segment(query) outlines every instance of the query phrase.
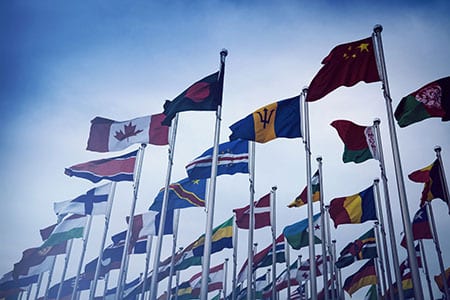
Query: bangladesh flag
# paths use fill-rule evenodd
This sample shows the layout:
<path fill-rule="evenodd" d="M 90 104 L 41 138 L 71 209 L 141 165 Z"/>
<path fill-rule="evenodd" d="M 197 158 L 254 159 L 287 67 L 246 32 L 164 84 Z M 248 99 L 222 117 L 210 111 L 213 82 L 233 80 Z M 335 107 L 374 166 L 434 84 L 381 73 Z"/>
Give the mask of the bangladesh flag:
<path fill-rule="evenodd" d="M 395 111 L 394 115 L 400 127 L 405 127 L 409 125 L 423 120 L 428 118 L 437 117 L 441 117 L 442 121 L 450 121 L 450 76 L 439 79 L 424 86 L 412 93 L 402 98 Z"/>

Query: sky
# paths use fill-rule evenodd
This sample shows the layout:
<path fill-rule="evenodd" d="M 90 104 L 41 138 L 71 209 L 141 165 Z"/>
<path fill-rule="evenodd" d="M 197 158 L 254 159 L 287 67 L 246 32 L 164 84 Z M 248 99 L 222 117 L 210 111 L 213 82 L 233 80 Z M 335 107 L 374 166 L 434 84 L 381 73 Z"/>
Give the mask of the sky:
<path fill-rule="evenodd" d="M 449 75 L 450 21 L 447 13 L 450 8 L 448 1 L 382 1 L 363 3 L 359 1 L 144 1 L 46 1 L 2 1 L 0 12 L 0 106 L 3 138 L 0 149 L 1 227 L 0 274 L 6 273 L 20 260 L 23 250 L 41 245 L 39 230 L 56 222 L 52 203 L 75 198 L 94 186 L 89 181 L 64 175 L 64 168 L 81 162 L 114 156 L 136 149 L 137 145 L 120 152 L 100 153 L 85 151 L 91 118 L 99 116 L 120 121 L 162 112 L 165 99 L 173 99 L 192 83 L 218 70 L 220 49 L 227 48 L 220 142 L 228 141 L 229 126 L 264 105 L 300 94 L 320 68 L 322 60 L 334 46 L 368 37 L 377 23 L 383 26 L 382 36 L 393 109 L 401 98 L 430 82 Z M 365 126 L 371 125 L 376 117 L 381 119 L 381 130 L 396 237 L 399 242 L 402 226 L 385 102 L 380 82 L 340 88 L 309 106 L 313 173 L 317 167 L 316 157 L 323 157 L 323 182 L 325 204 L 334 198 L 355 194 L 369 186 L 380 176 L 378 162 L 373 159 L 360 164 L 342 163 L 343 144 L 329 123 L 338 119 L 346 119 Z M 305 151 L 302 139 L 278 139 L 256 146 L 255 200 L 268 193 L 272 186 L 277 186 L 277 231 L 307 217 L 306 207 L 290 209 L 286 207 L 306 185 Z M 435 159 L 434 146 L 440 144 L 446 174 L 450 174 L 450 123 L 431 118 L 404 128 L 396 127 L 410 216 L 418 209 L 422 186 L 407 179 L 406 175 L 429 164 Z M 215 116 L 213 112 L 182 112 L 179 118 L 171 182 L 186 178 L 185 165 L 213 144 Z M 145 213 L 165 181 L 167 166 L 167 145 L 146 147 L 136 209 L 136 213 Z M 214 227 L 231 217 L 233 208 L 243 207 L 249 203 L 248 174 L 219 176 L 217 180 Z M 181 210 L 178 246 L 186 246 L 205 231 L 206 214 L 200 207 Z M 129 214 L 132 197 L 132 184 L 121 182 L 117 186 L 108 237 L 125 229 L 125 217 Z M 445 230 L 450 224 L 448 210 L 441 200 L 432 201 L 445 267 L 450 266 L 450 241 L 446 239 Z M 332 231 L 338 251 L 372 227 L 373 221 L 361 224 L 342 225 Z M 95 216 L 86 253 L 86 262 L 98 255 L 104 219 Z M 247 244 L 246 232 L 240 229 L 238 245 L 238 270 L 246 258 Z M 425 240 L 431 275 L 439 273 L 434 244 Z M 131 258 L 128 280 L 132 280 L 143 271 L 143 255 Z M 270 228 L 261 228 L 254 233 L 259 250 L 270 244 Z M 75 275 L 82 240 L 76 240 L 67 276 Z M 211 256 L 211 267 L 231 258 L 232 250 L 227 249 Z M 172 236 L 164 236 L 161 260 L 171 254 Z M 193 267 L 181 273 L 181 281 L 189 279 L 201 267 Z M 358 269 L 361 263 L 343 269 L 344 279 Z M 291 261 L 298 255 L 308 256 L 308 249 L 291 251 Z M 368 289 L 363 287 L 353 298 L 360 300 Z M 61 274 L 62 260 L 60 256 L 54 273 Z M 159 287 L 159 294 L 166 290 L 168 284 L 164 280 Z M 400 262 L 406 257 L 406 250 L 398 249 Z M 420 274 L 425 291 L 425 276 Z M 278 264 L 277 269 L 280 273 L 284 265 Z"/>

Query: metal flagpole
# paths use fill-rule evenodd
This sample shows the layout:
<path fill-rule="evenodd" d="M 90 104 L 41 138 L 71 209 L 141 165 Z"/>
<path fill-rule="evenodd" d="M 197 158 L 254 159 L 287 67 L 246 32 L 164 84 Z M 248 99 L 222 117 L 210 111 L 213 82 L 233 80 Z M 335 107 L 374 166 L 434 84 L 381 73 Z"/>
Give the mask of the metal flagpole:
<path fill-rule="evenodd" d="M 310 282 L 311 300 L 317 300 L 317 285 L 316 272 L 315 249 L 315 245 L 314 240 L 315 240 L 313 220 L 313 210 L 312 195 L 311 172 L 311 156 L 310 141 L 309 120 L 308 103 L 304 101 L 304 114 L 303 116 L 304 120 L 305 128 L 304 138 L 306 162 L 307 193 L 308 220 L 309 247 L 310 267 Z M 305 100 L 308 92 L 308 88 L 304 88 L 302 94 L 304 100 Z"/>
<path fill-rule="evenodd" d="M 178 122 L 178 112 L 175 117 L 172 121 L 171 130 L 171 135 L 169 143 L 168 156 L 168 162 L 165 185 L 162 206 L 160 214 L 160 224 L 165 224 L 166 217 L 168 204 L 169 188 L 173 163 L 173 158 L 174 154 L 176 137 Z M 162 244 L 164 233 L 164 226 L 160 226 L 158 231 L 157 242 L 155 251 L 155 255 L 153 263 L 153 275 L 151 276 L 150 295 L 150 300 L 154 300 L 157 298 L 158 286 L 158 277 L 160 260 L 161 254 Z"/>
<path fill-rule="evenodd" d="M 248 242 L 248 260 L 247 269 L 248 267 L 247 276 L 247 300 L 252 300 L 253 288 L 252 280 L 253 270 L 253 244 L 254 222 L 254 197 L 255 191 L 254 187 L 255 169 L 255 142 L 250 140 L 249 145 L 249 188 L 250 192 L 249 199 L 249 219 Z"/>
<path fill-rule="evenodd" d="M 68 248 L 66 253 L 64 266 L 63 271 L 61 277 L 60 284 L 58 288 L 58 291 L 56 300 L 59 300 L 62 290 L 62 283 L 64 282 L 66 273 L 67 272 L 68 264 L 72 248 L 73 243 L 73 239 L 72 239 L 68 241 L 67 249 Z"/>
<path fill-rule="evenodd" d="M 373 31 L 372 38 L 376 47 L 376 58 L 379 75 L 382 81 L 382 87 L 384 96 L 386 103 L 387 117 L 391 140 L 391 144 L 397 184 L 400 205 L 405 236 L 406 236 L 407 250 L 410 262 L 411 273 L 415 297 L 417 299 L 423 299 L 423 293 L 418 269 L 417 260 L 413 259 L 414 250 L 412 229 L 410 220 L 410 215 L 407 200 L 405 187 L 396 132 L 395 128 L 393 111 L 392 106 L 392 101 L 389 89 L 381 37 L 382 25 L 375 25 Z"/>
<path fill-rule="evenodd" d="M 382 276 L 381 272 L 379 267 L 380 267 L 381 264 L 378 264 L 376 258 L 372 258 L 369 260 L 373 260 L 374 266 L 375 266 L 375 270 L 377 282 L 376 281 L 377 298 L 379 299 L 383 299 L 383 295 L 382 290 L 383 289 L 381 280 L 380 279 Z"/>
<path fill-rule="evenodd" d="M 298 255 L 297 260 L 297 276 L 296 276 L 300 286 L 302 285 L 303 280 L 300 280 L 304 278 L 299 278 L 298 274 L 300 267 L 302 263 L 302 255 Z M 303 295 L 301 295 L 301 299 L 303 299 Z"/>
<path fill-rule="evenodd" d="M 287 295 L 290 295 L 291 293 L 290 275 L 290 251 L 289 246 L 286 240 L 285 241 L 285 249 L 286 261 L 287 279 Z"/>
<path fill-rule="evenodd" d="M 393 218 L 391 208 L 391 203 L 390 199 L 385 165 L 384 158 L 383 149 L 380 130 L 380 119 L 375 119 L 373 122 L 373 126 L 375 129 L 375 134 L 379 164 L 383 187 L 386 213 L 389 231 L 389 237 L 391 245 L 394 270 L 394 274 L 397 282 L 402 282 L 402 276 L 398 267 L 400 264 L 398 256 L 397 246 L 393 222 Z M 381 198 L 379 194 L 379 188 L 377 196 L 379 200 L 379 220 L 381 223 L 381 231 L 383 235 L 384 239 L 384 243 L 386 247 L 385 233 L 385 229 L 381 207 Z M 387 250 L 385 248 L 386 268 L 389 272 L 388 275 L 389 281 L 389 285 L 392 286 L 392 275 L 390 275 L 390 269 Z M 399 289 L 399 298 L 402 299 L 404 298 L 404 294 L 402 289 Z M 390 290 L 391 299 L 393 299 L 394 295 L 393 289 L 391 287 Z"/>
<path fill-rule="evenodd" d="M 237 256 L 238 236 L 238 229 L 237 225 L 235 221 L 236 220 L 236 216 L 234 214 L 233 231 L 233 258 L 233 265 L 232 284 L 232 291 L 231 296 L 232 294 L 232 300 L 236 300 L 236 296 L 237 280 L 236 275 L 237 277 Z"/>
<path fill-rule="evenodd" d="M 382 240 L 380 236 L 380 224 L 377 220 L 374 223 L 374 230 L 376 238 L 376 248 L 378 259 L 377 259 L 379 266 L 379 274 L 378 278 L 380 285 L 380 293 L 381 297 L 387 299 L 386 294 L 388 288 L 386 283 L 385 272 L 383 257 L 381 247 L 378 245 L 382 244 Z M 391 285 L 389 289 L 389 291 L 393 289 Z"/>
<path fill-rule="evenodd" d="M 335 269 L 336 275 L 335 273 L 336 278 L 335 278 L 337 294 L 337 299 L 341 300 L 345 299 L 342 286 L 342 277 L 340 269 L 335 267 Z M 336 240 L 332 240 L 332 247 L 333 257 L 336 257 Z"/>
<path fill-rule="evenodd" d="M 39 293 L 41 284 L 42 284 L 43 274 L 43 272 L 39 274 L 38 279 L 37 286 L 35 294 L 35 298 L 33 299 L 37 300 L 38 298 Z"/>
<path fill-rule="evenodd" d="M 48 275 L 48 278 L 45 290 L 44 296 L 44 300 L 47 300 L 48 298 L 48 291 L 50 288 L 51 281 L 53 276 L 57 256 L 54 256 L 54 260 L 53 260 L 51 268 Z"/>
<path fill-rule="evenodd" d="M 320 202 L 321 222 L 321 236 L 322 242 L 321 244 L 322 248 L 323 268 L 322 275 L 323 273 L 323 285 L 325 290 L 327 289 L 328 277 L 328 261 L 327 257 L 326 244 L 327 240 L 325 226 L 325 214 L 324 209 L 323 190 L 322 161 L 322 157 L 318 156 L 316 159 L 318 163 L 319 177 L 320 190 L 319 197 Z M 324 295 L 324 300 L 328 300 L 328 290 Z"/>
<path fill-rule="evenodd" d="M 110 217 L 114 198 L 115 194 L 116 184 L 116 182 L 111 182 L 110 190 L 109 192 L 107 201 L 108 203 L 107 209 L 105 215 L 105 222 L 103 235 L 98 258 L 94 277 L 91 283 L 91 285 L 89 299 L 92 300 L 95 298 L 95 294 L 101 265 L 106 238 L 109 226 Z"/>
<path fill-rule="evenodd" d="M 138 194 L 140 178 L 145 149 L 147 145 L 142 143 L 139 149 L 139 157 L 136 162 L 136 166 L 134 175 L 133 194 L 133 198 L 130 210 L 129 219 L 128 229 L 126 233 L 126 236 L 119 274 L 117 285 L 116 300 L 121 300 L 125 283 L 126 283 L 126 275 L 127 271 L 129 254 L 128 251 L 130 245 L 131 237 L 131 232 L 133 227 L 135 210 Z"/>
<path fill-rule="evenodd" d="M 332 290 L 331 296 L 332 300 L 335 300 L 336 290 L 337 290 L 336 285 L 336 265 L 335 267 L 336 259 L 335 254 L 333 251 L 331 240 L 330 218 L 329 213 L 329 205 L 325 205 L 324 208 L 325 215 L 321 216 L 326 218 L 326 224 L 324 229 L 326 230 L 327 236 L 327 242 L 328 252 L 330 256 L 330 261 L 331 265 L 330 270 L 331 277 L 330 275 L 331 283 L 330 285 Z M 328 287 L 328 282 L 327 284 L 327 289 Z M 322 181 L 320 184 L 322 185 Z"/>
<path fill-rule="evenodd" d="M 447 205 L 449 208 L 449 215 L 450 213 L 450 195 L 448 187 L 444 170 L 444 167 L 441 155 L 441 147 L 438 145 L 434 147 L 434 151 L 436 152 L 436 156 L 440 164 L 440 175 L 441 185 L 443 186 L 444 192 L 446 199 L 441 199 L 444 200 L 447 204 Z"/>
<path fill-rule="evenodd" d="M 207 202 L 207 219 L 205 233 L 204 247 L 202 268 L 202 275 L 200 295 L 200 299 L 207 300 L 209 271 L 210 267 L 210 261 L 212 237 L 215 200 L 215 193 L 217 172 L 218 156 L 219 140 L 221 120 L 221 112 L 222 106 L 218 105 L 216 113 L 216 117 L 214 141 L 212 163 Z M 225 59 L 229 52 L 225 49 L 220 52 L 220 68 L 219 81 L 224 78 Z"/>
<path fill-rule="evenodd" d="M 167 292 L 169 296 L 169 298 L 171 297 L 172 283 L 172 277 L 174 273 L 175 253 L 176 255 L 177 239 L 179 222 L 180 214 L 180 209 L 176 209 L 174 213 L 173 233 L 172 244 L 172 253 L 169 271 L 168 284 Z"/>
<path fill-rule="evenodd" d="M 419 239 L 418 242 L 419 242 L 420 252 L 420 256 L 424 270 L 425 275 L 427 283 L 430 299 L 434 299 L 431 282 L 429 274 L 428 266 L 427 261 L 425 255 L 425 250 L 422 239 Z"/>
<path fill-rule="evenodd" d="M 271 200 L 270 204 L 271 208 L 271 221 L 272 241 L 272 277 L 276 279 L 276 193 L 277 187 L 273 186 L 270 194 Z M 272 289 L 272 298 L 275 299 L 276 295 L 276 293 L 275 289 L 276 288 Z"/>
<path fill-rule="evenodd" d="M 179 286 L 180 275 L 180 271 L 176 271 L 176 283 L 175 294 L 174 299 L 177 300 L 178 300 Z M 183 248 L 181 246 L 179 249 L 180 253 L 181 252 Z"/>
<path fill-rule="evenodd" d="M 426 205 L 428 217 L 431 223 L 431 230 L 433 238 L 433 241 L 435 245 L 436 251 L 438 258 L 440 270 L 444 288 L 444 291 L 445 299 L 450 299 L 450 296 L 449 289 L 445 272 L 445 269 L 443 261 L 442 254 L 438 237 L 437 232 L 434 216 L 432 208 L 431 203 L 430 201 L 426 201 Z M 415 260 L 418 260 L 415 258 L 414 256 Z"/>
<path fill-rule="evenodd" d="M 105 274 L 104 282 L 104 286 L 103 297 L 105 297 L 108 289 L 109 276 L 109 272 Z"/>
<path fill-rule="evenodd" d="M 253 285 L 252 292 L 252 299 L 255 299 L 256 291 L 256 268 L 254 271 L 252 268 L 252 281 Z M 258 243 L 254 243 L 253 252 L 253 258 L 256 255 L 257 251 L 257 249 Z"/>
<path fill-rule="evenodd" d="M 141 294 L 141 300 L 145 300 L 145 296 L 147 289 L 147 284 L 148 278 L 147 278 L 149 267 L 151 251 L 153 238 L 153 235 L 148 235 L 147 237 L 146 248 L 146 252 L 145 267 L 143 277 L 143 284 Z"/>
<path fill-rule="evenodd" d="M 228 258 L 225 258 L 224 267 L 225 270 L 224 271 L 223 289 L 224 300 L 227 296 L 227 283 L 228 267 Z"/>
<path fill-rule="evenodd" d="M 26 300 L 29 300 L 31 296 L 31 294 L 33 283 L 32 283 L 28 285 L 27 290 L 27 295 Z"/>
<path fill-rule="evenodd" d="M 78 284 L 81 272 L 82 267 L 84 262 L 84 258 L 86 251 L 91 226 L 92 222 L 92 215 L 87 215 L 88 218 L 87 225 L 84 230 L 83 238 L 83 242 L 81 256 L 79 262 L 75 280 L 72 292 L 71 299 L 72 300 L 74 300 L 78 298 Z"/>
<path fill-rule="evenodd" d="M 387 244 L 386 238 L 386 234 L 384 228 L 384 222 L 381 204 L 381 200 L 379 186 L 379 180 L 377 177 L 374 181 L 375 195 L 375 200 L 376 199 L 375 203 L 377 208 L 377 217 L 379 224 L 378 228 L 380 232 L 379 233 L 380 238 L 377 239 L 377 249 L 381 246 L 383 250 L 379 249 L 379 256 L 383 258 L 385 268 L 382 275 L 384 279 L 384 274 L 386 271 L 387 281 L 387 285 L 385 285 L 384 294 L 389 290 L 391 300 L 394 300 L 394 292 L 390 265 L 389 260 Z M 396 249 L 393 251 L 396 252 Z M 401 281 L 401 275 L 400 278 Z"/>

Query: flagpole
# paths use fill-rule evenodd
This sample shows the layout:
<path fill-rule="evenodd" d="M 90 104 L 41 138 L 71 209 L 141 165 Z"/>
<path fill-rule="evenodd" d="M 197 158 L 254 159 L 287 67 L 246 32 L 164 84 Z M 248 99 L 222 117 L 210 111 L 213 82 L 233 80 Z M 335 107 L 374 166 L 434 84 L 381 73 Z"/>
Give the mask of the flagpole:
<path fill-rule="evenodd" d="M 335 267 L 336 275 L 337 294 L 337 299 L 341 300 L 345 299 L 345 296 L 343 292 L 342 283 L 342 278 L 341 271 L 340 269 Z M 333 257 L 336 257 L 336 240 L 332 240 L 332 245 Z"/>
<path fill-rule="evenodd" d="M 326 247 L 326 235 L 324 215 L 325 215 L 324 209 L 323 190 L 322 161 L 322 157 L 320 156 L 316 158 L 318 163 L 319 175 L 320 190 L 319 197 L 320 204 L 321 222 L 321 234 L 322 244 L 321 242 L 322 250 L 322 257 L 324 261 L 323 266 L 323 283 L 324 289 L 327 289 L 328 277 L 328 263 Z M 328 300 L 328 291 L 326 291 L 324 297 L 325 300 Z"/>
<path fill-rule="evenodd" d="M 422 239 L 421 239 L 418 240 L 420 249 L 420 255 L 423 267 L 424 267 L 425 275 L 427 283 L 428 290 L 430 298 L 430 299 L 434 299 L 433 293 L 432 290 L 431 280 L 429 275 L 429 271 L 427 261 L 425 255 L 425 250 Z"/>
<path fill-rule="evenodd" d="M 377 233 L 379 237 L 377 240 L 377 252 L 379 248 L 379 257 L 383 257 L 383 259 L 385 266 L 385 270 L 382 270 L 386 272 L 387 280 L 387 285 L 385 285 L 383 293 L 384 294 L 389 290 L 391 300 L 394 300 L 394 294 L 392 278 L 387 246 L 386 235 L 384 228 L 384 222 L 381 204 L 381 200 L 379 186 L 379 180 L 377 177 L 374 181 L 375 195 L 375 200 L 376 199 L 375 203 L 377 208 L 377 218 L 379 223 L 379 227 L 377 227 L 379 231 Z M 378 240 L 382 246 L 383 252 L 378 246 Z M 396 252 L 396 249 L 393 251 Z M 383 275 L 383 279 L 385 278 Z M 400 278 L 401 281 L 401 275 Z"/>
<path fill-rule="evenodd" d="M 379 299 L 383 299 L 383 295 L 382 291 L 383 287 L 381 286 L 382 284 L 380 279 L 382 275 L 379 266 L 380 268 L 380 264 L 378 264 L 375 258 L 371 258 L 370 260 L 372 260 L 374 264 L 376 276 L 377 282 L 376 281 L 377 298 Z"/>
<path fill-rule="evenodd" d="M 328 252 L 331 258 L 330 260 L 331 264 L 330 274 L 331 276 L 331 285 L 332 291 L 331 296 L 332 294 L 332 300 L 335 300 L 335 296 L 337 288 L 336 285 L 336 265 L 335 267 L 336 259 L 335 254 L 333 251 L 331 240 L 330 218 L 329 211 L 329 205 L 325 205 L 324 208 L 325 215 L 326 219 L 326 224 L 325 228 L 327 235 L 327 242 Z M 328 288 L 328 282 L 327 284 L 327 290 Z"/>
<path fill-rule="evenodd" d="M 168 284 L 167 293 L 168 291 L 169 299 L 171 295 L 172 285 L 172 278 L 174 271 L 174 263 L 176 251 L 177 243 L 178 228 L 179 224 L 180 213 L 180 209 L 178 209 L 174 211 L 173 231 L 172 242 L 172 253 L 169 271 Z M 161 222 L 160 225 L 161 227 Z"/>
<path fill-rule="evenodd" d="M 145 263 L 144 276 L 142 289 L 141 296 L 141 300 L 145 300 L 145 295 L 147 288 L 147 284 L 148 278 L 147 278 L 149 267 L 151 251 L 153 238 L 153 235 L 149 235 L 147 236 L 146 249 L 146 256 Z"/>
<path fill-rule="evenodd" d="M 408 256 L 409 256 L 411 272 L 415 297 L 417 299 L 423 299 L 423 293 L 418 269 L 417 260 L 413 258 L 414 250 L 412 229 L 404 182 L 397 137 L 395 128 L 393 111 L 392 106 L 392 100 L 390 94 L 385 63 L 381 37 L 382 27 L 381 25 L 374 25 L 372 38 L 376 41 L 376 55 L 379 74 L 383 84 L 382 88 L 386 104 L 387 116 L 391 140 L 391 144 L 395 169 L 396 178 L 403 225 L 406 238 Z"/>
<path fill-rule="evenodd" d="M 211 174 L 209 185 L 207 205 L 207 219 L 205 231 L 205 237 L 203 257 L 201 286 L 200 295 L 200 300 L 207 300 L 208 288 L 208 283 L 207 279 L 209 278 L 210 261 L 213 225 L 215 200 L 215 193 L 217 172 L 218 156 L 219 140 L 221 120 L 221 114 L 222 106 L 221 104 L 217 106 L 214 141 Z M 225 49 L 220 52 L 220 68 L 219 81 L 223 81 L 225 65 L 225 59 L 229 52 Z"/>
<path fill-rule="evenodd" d="M 106 293 L 107 293 L 109 278 L 109 272 L 105 274 L 104 283 L 104 288 L 103 295 L 105 298 Z"/>
<path fill-rule="evenodd" d="M 270 205 L 271 207 L 271 221 L 272 241 L 272 277 L 276 279 L 276 193 L 277 187 L 273 186 L 270 193 L 271 201 Z M 275 289 L 272 289 L 272 298 L 276 300 L 276 293 Z"/>
<path fill-rule="evenodd" d="M 178 122 L 178 112 L 172 122 L 171 129 L 171 135 L 169 143 L 168 156 L 168 161 L 166 177 L 162 206 L 160 214 L 160 224 L 165 224 L 167 212 L 169 192 L 169 188 L 173 163 L 173 157 L 174 155 L 176 138 Z M 150 300 L 154 300 L 157 298 L 158 282 L 158 277 L 160 260 L 161 254 L 162 244 L 164 232 L 164 226 L 159 226 L 154 260 L 153 263 L 153 273 L 151 278 L 150 295 Z"/>
<path fill-rule="evenodd" d="M 41 284 L 42 284 L 43 274 L 43 272 L 41 272 L 38 277 L 37 288 L 36 286 L 35 298 L 33 299 L 37 300 L 38 298 L 39 293 Z"/>
<path fill-rule="evenodd" d="M 73 239 L 72 239 L 68 241 L 68 245 L 67 246 L 68 248 L 66 253 L 64 266 L 63 271 L 61 277 L 60 284 L 58 288 L 58 291 L 56 300 L 59 300 L 62 290 L 62 283 L 64 282 L 66 273 L 67 272 L 68 264 L 72 248 L 73 243 Z"/>
<path fill-rule="evenodd" d="M 381 176 L 383 184 L 384 197 L 385 203 L 385 207 L 388 225 L 389 233 L 389 237 L 392 251 L 391 251 L 393 262 L 394 270 L 394 274 L 397 282 L 402 282 L 402 276 L 398 267 L 400 264 L 398 256 L 398 251 L 395 235 L 394 225 L 391 207 L 391 203 L 390 199 L 384 158 L 383 149 L 380 130 L 380 119 L 376 118 L 373 123 L 375 130 L 376 143 L 378 148 L 378 157 Z M 377 191 L 378 202 L 379 210 L 379 220 L 382 224 L 381 229 L 384 239 L 384 243 L 386 246 L 385 230 L 382 211 L 381 208 L 381 198 L 379 194 L 379 188 Z M 390 269 L 387 251 L 385 247 L 386 264 L 388 272 L 389 285 L 392 286 L 392 276 L 390 273 Z M 404 295 L 403 290 L 399 288 L 399 298 L 403 299 Z M 390 292 L 391 299 L 393 299 L 394 295 L 393 289 L 391 287 Z"/>
<path fill-rule="evenodd" d="M 386 298 L 386 293 L 388 289 L 387 287 L 385 275 L 384 275 L 386 271 L 383 264 L 384 262 L 382 257 L 383 257 L 381 248 L 378 246 L 380 241 L 381 244 L 382 242 L 380 235 L 380 224 L 377 220 L 374 223 L 374 229 L 376 240 L 376 249 L 378 258 L 377 261 L 379 266 L 378 267 L 379 274 L 378 278 L 380 285 L 381 288 L 379 290 L 382 298 Z M 390 290 L 393 290 L 392 289 L 390 285 Z"/>
<path fill-rule="evenodd" d="M 87 215 L 88 218 L 87 225 L 84 230 L 83 239 L 82 249 L 81 256 L 79 262 L 75 280 L 74 285 L 72 292 L 71 300 L 74 300 L 78 298 L 77 293 L 78 295 L 78 284 L 84 260 L 84 258 L 86 251 L 91 226 L 92 222 L 92 215 Z"/>
<path fill-rule="evenodd" d="M 225 268 L 224 273 L 223 287 L 223 291 L 224 299 L 226 299 L 227 295 L 227 284 L 228 262 L 229 259 L 227 258 L 225 258 L 224 267 Z"/>
<path fill-rule="evenodd" d="M 51 281 L 53 276 L 57 256 L 54 256 L 54 260 L 53 260 L 51 268 L 48 275 L 48 278 L 44 295 L 44 300 L 47 300 L 48 298 L 48 291 L 50 288 Z"/>
<path fill-rule="evenodd" d="M 287 273 L 287 295 L 290 295 L 291 291 L 290 276 L 290 251 L 289 246 L 286 240 L 285 241 L 285 261 Z M 274 288 L 276 289 L 276 284 Z"/>
<path fill-rule="evenodd" d="M 440 176 L 441 184 L 443 187 L 446 199 L 441 199 L 444 200 L 446 202 L 449 209 L 449 215 L 450 213 L 450 195 L 447 183 L 445 174 L 444 167 L 441 155 L 441 147 L 438 145 L 437 144 L 434 148 L 434 150 L 436 154 L 436 156 L 440 164 Z"/>
<path fill-rule="evenodd" d="M 252 299 L 254 299 L 256 294 L 256 270 L 253 270 L 252 268 L 252 285 L 253 283 L 252 290 Z M 256 255 L 257 251 L 257 249 L 258 243 L 254 243 L 253 252 L 253 258 Z"/>
<path fill-rule="evenodd" d="M 236 296 L 237 280 L 236 275 L 237 277 L 237 256 L 238 236 L 238 228 L 236 222 L 236 215 L 234 215 L 233 230 L 233 266 L 232 285 L 232 300 L 236 300 Z"/>
<path fill-rule="evenodd" d="M 105 222 L 103 235 L 97 262 L 94 277 L 91 283 L 91 285 L 89 299 L 92 300 L 95 298 L 95 295 L 97 284 L 98 279 L 100 271 L 101 263 L 103 257 L 103 253 L 105 245 L 106 238 L 109 226 L 110 217 L 116 188 L 116 182 L 112 182 L 110 188 L 107 201 L 108 204 L 107 209 L 105 215 Z"/>
<path fill-rule="evenodd" d="M 435 222 L 432 208 L 431 203 L 430 201 L 426 201 L 426 205 L 428 217 L 431 222 L 431 229 L 432 233 L 433 241 L 435 245 L 436 251 L 438 258 L 441 275 L 443 282 L 445 299 L 450 299 L 449 287 L 448 286 L 442 255 Z"/>
<path fill-rule="evenodd" d="M 304 101 L 304 119 L 305 125 L 304 142 L 305 146 L 306 166 L 307 192 L 308 223 L 309 243 L 310 271 L 310 282 L 311 300 L 317 300 L 317 284 L 316 273 L 315 250 L 315 246 L 314 240 L 315 240 L 313 220 L 313 210 L 312 195 L 311 172 L 311 158 L 310 139 L 309 118 L 308 103 Z M 308 92 L 308 88 L 304 88 L 302 94 L 304 100 L 305 100 Z"/>
<path fill-rule="evenodd" d="M 177 270 L 176 273 L 176 283 L 175 296 L 175 300 L 178 300 L 179 285 L 180 275 L 180 271 Z M 180 254 L 183 249 L 183 247 L 179 247 L 179 252 Z"/>
<path fill-rule="evenodd" d="M 117 287 L 116 300 L 122 299 L 122 295 L 124 286 L 126 282 L 126 276 L 128 264 L 128 259 L 129 255 L 128 250 L 130 245 L 131 237 L 131 232 L 133 227 L 135 210 L 138 194 L 139 184 L 145 149 L 147 145 L 142 143 L 139 149 L 139 158 L 136 162 L 137 169 L 135 168 L 134 180 L 133 193 L 133 198 L 130 210 L 129 219 L 128 230 L 127 228 L 126 236 L 119 274 L 117 283 Z"/>

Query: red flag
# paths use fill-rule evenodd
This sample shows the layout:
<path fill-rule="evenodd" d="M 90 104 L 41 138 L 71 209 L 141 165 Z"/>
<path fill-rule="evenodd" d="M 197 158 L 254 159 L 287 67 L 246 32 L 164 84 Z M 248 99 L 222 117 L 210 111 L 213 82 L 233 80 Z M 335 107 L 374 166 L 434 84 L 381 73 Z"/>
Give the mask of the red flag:
<path fill-rule="evenodd" d="M 427 213 L 426 206 L 422 206 L 416 213 L 413 220 L 412 224 L 413 240 L 426 239 L 432 239 L 433 237 L 431 231 L 430 224 Z M 406 237 L 404 236 L 401 242 L 401 246 L 405 248 L 407 248 L 406 241 Z"/>
<path fill-rule="evenodd" d="M 375 58 L 372 37 L 336 46 L 322 62 L 323 66 L 310 83 L 307 96 L 306 101 L 310 102 L 318 100 L 337 88 L 341 86 L 345 86 L 350 87 L 361 81 L 368 83 L 380 81 Z"/>
<path fill-rule="evenodd" d="M 257 229 L 271 225 L 270 220 L 270 193 L 264 196 L 260 199 L 254 203 L 255 229 Z M 249 229 L 249 223 L 250 213 L 249 215 L 250 208 L 250 204 L 242 208 L 234 209 L 233 211 L 236 215 L 236 223 L 239 228 L 244 229 Z"/>

